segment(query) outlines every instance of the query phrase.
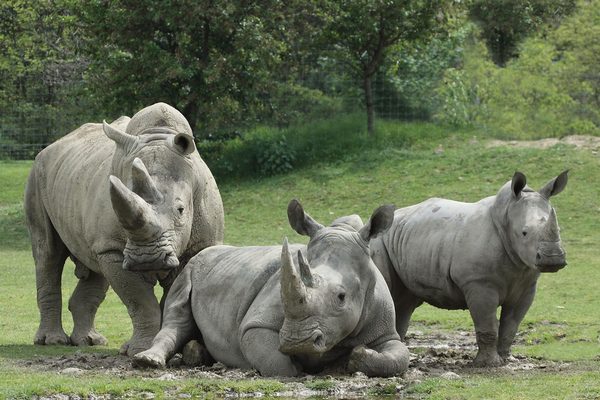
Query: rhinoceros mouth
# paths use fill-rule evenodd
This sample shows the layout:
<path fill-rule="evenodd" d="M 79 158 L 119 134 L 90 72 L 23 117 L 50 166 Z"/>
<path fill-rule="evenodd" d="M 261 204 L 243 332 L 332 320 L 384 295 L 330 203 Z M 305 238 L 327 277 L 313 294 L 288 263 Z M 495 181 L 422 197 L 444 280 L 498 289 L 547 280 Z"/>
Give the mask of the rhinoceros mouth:
<path fill-rule="evenodd" d="M 551 253 L 538 252 L 536 256 L 536 263 L 535 265 L 538 270 L 543 273 L 551 273 L 556 272 L 564 268 L 567 264 L 564 250 L 559 252 Z"/>
<path fill-rule="evenodd" d="M 179 266 L 179 261 L 171 244 L 167 243 L 159 243 L 155 242 L 142 244 L 133 242 L 128 239 L 123 254 L 123 269 L 127 270 L 140 272 L 145 271 L 150 271 L 171 270 Z"/>
<path fill-rule="evenodd" d="M 328 349 L 323 333 L 320 329 L 315 329 L 307 336 L 299 337 L 280 332 L 280 345 L 279 350 L 283 353 L 292 355 L 295 354 L 320 354 L 325 353 Z"/>

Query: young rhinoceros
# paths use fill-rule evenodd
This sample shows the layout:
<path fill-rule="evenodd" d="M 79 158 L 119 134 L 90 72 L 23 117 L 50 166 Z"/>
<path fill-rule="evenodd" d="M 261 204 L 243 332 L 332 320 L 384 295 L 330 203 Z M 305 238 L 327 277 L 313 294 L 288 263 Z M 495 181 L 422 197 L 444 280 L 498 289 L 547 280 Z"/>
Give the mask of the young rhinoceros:
<path fill-rule="evenodd" d="M 149 347 L 160 326 L 160 308 L 153 290 L 157 277 L 166 290 L 183 264 L 199 251 L 211 245 L 223 243 L 223 206 L 214 178 L 196 150 L 190 126 L 183 115 L 167 104 L 157 103 L 140 111 L 132 118 L 123 117 L 111 124 L 86 124 L 52 144 L 38 154 L 28 180 L 25 196 L 25 208 L 36 268 L 37 298 L 41 321 L 34 340 L 36 344 L 56 344 L 93 345 L 106 343 L 106 339 L 94 329 L 95 314 L 110 284 L 126 306 L 133 323 L 133 336 L 121 349 L 121 353 L 132 355 Z M 74 327 L 70 338 L 63 331 L 61 316 L 61 276 L 66 257 L 73 259 L 79 281 L 69 301 L 69 309 L 73 315 Z"/>
<path fill-rule="evenodd" d="M 308 245 L 288 245 L 286 239 L 282 246 L 248 247 L 217 246 L 205 250 L 192 259 L 174 283 L 166 301 L 162 327 L 150 349 L 135 356 L 133 362 L 139 366 L 163 367 L 167 359 L 190 339 L 198 326 L 205 345 L 214 359 L 232 367 L 255 368 L 264 376 L 280 375 L 295 376 L 302 370 L 315 371 L 337 360 L 348 360 L 348 368 L 372 376 L 388 376 L 404 372 L 408 367 L 409 353 L 395 331 L 393 302 L 384 280 L 369 256 L 368 240 L 388 228 L 393 218 L 393 206 L 383 206 L 375 211 L 365 226 L 357 216 L 341 218 L 328 227 L 323 227 L 304 212 L 300 203 L 294 200 L 287 207 L 290 225 L 299 233 L 311 237 Z"/>
<path fill-rule="evenodd" d="M 474 361 L 475 366 L 498 366 L 509 356 L 511 346 L 519 325 L 533 301 L 538 278 L 541 272 L 555 272 L 566 266 L 565 253 L 562 247 L 555 212 L 549 201 L 550 197 L 561 192 L 567 184 L 567 170 L 536 192 L 527 186 L 525 176 L 518 172 L 514 174 L 513 179 L 502 187 L 497 194 L 475 203 L 464 203 L 443 199 L 433 198 L 416 205 L 396 210 L 392 227 L 383 235 L 371 241 L 372 258 L 385 278 L 394 299 L 398 334 L 404 339 L 412 312 L 424 302 L 445 309 L 469 309 L 475 327 L 478 353 Z M 502 309 L 499 325 L 496 314 L 499 305 Z"/>

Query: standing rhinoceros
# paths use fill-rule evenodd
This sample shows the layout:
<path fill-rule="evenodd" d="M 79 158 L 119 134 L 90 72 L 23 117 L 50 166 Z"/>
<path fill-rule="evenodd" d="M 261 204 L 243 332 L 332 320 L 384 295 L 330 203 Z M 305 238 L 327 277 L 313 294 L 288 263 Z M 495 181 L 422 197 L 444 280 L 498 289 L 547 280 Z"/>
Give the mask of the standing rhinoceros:
<path fill-rule="evenodd" d="M 220 195 L 213 177 L 196 150 L 190 127 L 183 115 L 167 104 L 157 103 L 140 111 L 132 118 L 122 117 L 112 124 L 86 124 L 49 146 L 37 155 L 25 192 L 25 208 L 36 268 L 37 298 L 41 321 L 35 337 L 35 344 L 62 344 L 85 345 L 106 344 L 106 339 L 94 330 L 95 313 L 110 285 L 125 304 L 133 323 L 133 336 L 121 349 L 121 353 L 132 355 L 149 347 L 160 326 L 160 308 L 153 291 L 157 278 L 167 287 L 180 269 L 179 265 L 204 248 L 223 242 L 223 210 Z M 72 257 L 79 282 L 69 301 L 69 309 L 73 315 L 74 327 L 70 338 L 63 331 L 61 316 L 61 275 L 66 257 Z"/>
<path fill-rule="evenodd" d="M 357 215 L 336 220 L 330 227 L 324 227 L 311 218 L 294 199 L 288 206 L 289 221 L 297 232 L 310 237 L 309 245 L 288 245 L 285 239 L 282 251 L 280 246 L 251 247 L 216 246 L 205 250 L 192 259 L 173 285 L 167 297 L 162 326 L 150 349 L 134 356 L 134 363 L 140 366 L 162 367 L 170 356 L 187 342 L 198 327 L 206 347 L 213 358 L 229 366 L 244 368 L 255 368 L 263 375 L 297 375 L 300 370 L 317 370 L 336 360 L 348 360 L 349 369 L 377 376 L 387 376 L 405 372 L 409 361 L 409 353 L 395 331 L 393 302 L 383 278 L 369 257 L 368 240 L 388 228 L 393 218 L 393 206 L 383 206 L 376 210 L 365 226 Z"/>
<path fill-rule="evenodd" d="M 433 198 L 416 205 L 396 210 L 392 227 L 383 235 L 371 241 L 372 258 L 385 278 L 394 299 L 398 334 L 404 339 L 413 310 L 424 302 L 445 309 L 468 309 L 474 322 L 479 351 L 474 361 L 475 366 L 496 366 L 509 356 L 511 346 L 519 325 L 533 301 L 539 272 L 555 272 L 566 266 L 565 253 L 561 245 L 557 218 L 548 198 L 561 192 L 567 184 L 567 170 L 536 192 L 527 186 L 525 176 L 519 172 L 494 195 L 475 203 L 466 203 L 437 198 Z M 499 305 L 502 309 L 499 325 L 496 314 Z"/>

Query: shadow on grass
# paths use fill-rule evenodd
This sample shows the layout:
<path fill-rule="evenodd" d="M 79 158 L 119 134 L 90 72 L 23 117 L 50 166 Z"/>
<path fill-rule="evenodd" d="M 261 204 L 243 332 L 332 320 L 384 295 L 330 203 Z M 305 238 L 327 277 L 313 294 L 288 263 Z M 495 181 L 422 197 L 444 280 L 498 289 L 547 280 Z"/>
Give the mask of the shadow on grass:
<path fill-rule="evenodd" d="M 104 354 L 108 356 L 116 356 L 119 354 L 117 349 L 100 346 L 92 346 L 84 347 L 56 345 L 50 346 L 29 344 L 31 345 L 19 344 L 10 344 L 6 345 L 0 345 L 0 358 L 16 360 L 29 360 L 44 357 L 71 356 L 82 353 L 95 354 Z"/>

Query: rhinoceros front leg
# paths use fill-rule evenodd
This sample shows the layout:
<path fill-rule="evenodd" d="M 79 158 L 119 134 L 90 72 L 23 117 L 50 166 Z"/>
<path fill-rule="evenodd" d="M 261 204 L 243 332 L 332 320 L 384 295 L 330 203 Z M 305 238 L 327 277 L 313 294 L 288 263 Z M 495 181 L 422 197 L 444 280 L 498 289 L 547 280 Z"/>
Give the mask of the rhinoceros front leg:
<path fill-rule="evenodd" d="M 478 348 L 478 352 L 473 362 L 473 366 L 478 367 L 493 367 L 502 365 L 503 361 L 498 354 L 497 350 L 498 328 L 498 320 L 496 316 L 496 312 L 498 305 L 498 295 L 494 291 L 487 287 L 477 285 L 464 291 L 468 307 L 475 326 L 476 338 Z"/>
<path fill-rule="evenodd" d="M 161 321 L 161 315 L 160 308 L 153 289 L 154 285 L 149 280 L 145 280 L 143 274 L 124 270 L 123 271 L 121 263 L 112 263 L 103 270 L 110 285 L 125 305 L 133 324 L 133 333 L 131 339 L 121 346 L 120 353 L 125 355 L 132 356 L 140 352 L 150 348 L 153 339 L 159 330 Z"/>
<path fill-rule="evenodd" d="M 521 297 L 514 305 L 503 305 L 502 307 L 499 330 L 498 349 L 499 355 L 506 361 L 510 356 L 510 350 L 519 326 L 530 307 L 533 301 L 535 295 L 536 287 L 535 282 Z"/>
<path fill-rule="evenodd" d="M 404 373 L 408 369 L 409 361 L 409 352 L 406 346 L 398 339 L 387 341 L 372 348 L 368 348 L 363 345 L 358 346 L 353 349 L 348 364 L 348 371 L 353 372 L 360 371 L 370 377 L 388 377 Z"/>
<path fill-rule="evenodd" d="M 79 260 L 74 260 L 76 267 L 76 275 L 79 279 L 78 283 L 69 301 L 69 309 L 73 317 L 74 325 L 73 331 L 70 337 L 71 343 L 76 346 L 99 345 L 107 345 L 107 339 L 96 331 L 94 325 L 94 321 L 97 310 L 99 306 L 104 299 L 109 285 L 107 279 L 100 274 L 90 270 L 82 264 Z"/>
<path fill-rule="evenodd" d="M 25 200 L 26 217 L 31 239 L 33 257 L 35 262 L 37 295 L 37 302 L 40 314 L 40 324 L 34 339 L 34 344 L 49 345 L 64 345 L 69 344 L 69 339 L 62 327 L 62 306 L 61 279 L 65 261 L 68 255 L 68 251 L 51 222 L 46 212 L 37 187 L 35 166 L 27 184 Z"/>
<path fill-rule="evenodd" d="M 162 327 L 152 342 L 152 346 L 148 350 L 138 353 L 133 356 L 133 362 L 134 366 L 142 367 L 163 368 L 170 357 L 187 342 L 192 339 L 197 331 L 197 327 L 192 312 L 190 297 L 192 285 L 191 280 L 191 268 L 185 268 L 175 281 L 170 289 L 169 293 L 166 298 L 164 310 Z"/>
<path fill-rule="evenodd" d="M 253 328 L 246 331 L 241 340 L 241 351 L 247 361 L 263 376 L 297 376 L 299 371 L 289 356 L 284 354 L 279 351 L 280 341 L 278 332 L 270 329 L 262 328 Z"/>

